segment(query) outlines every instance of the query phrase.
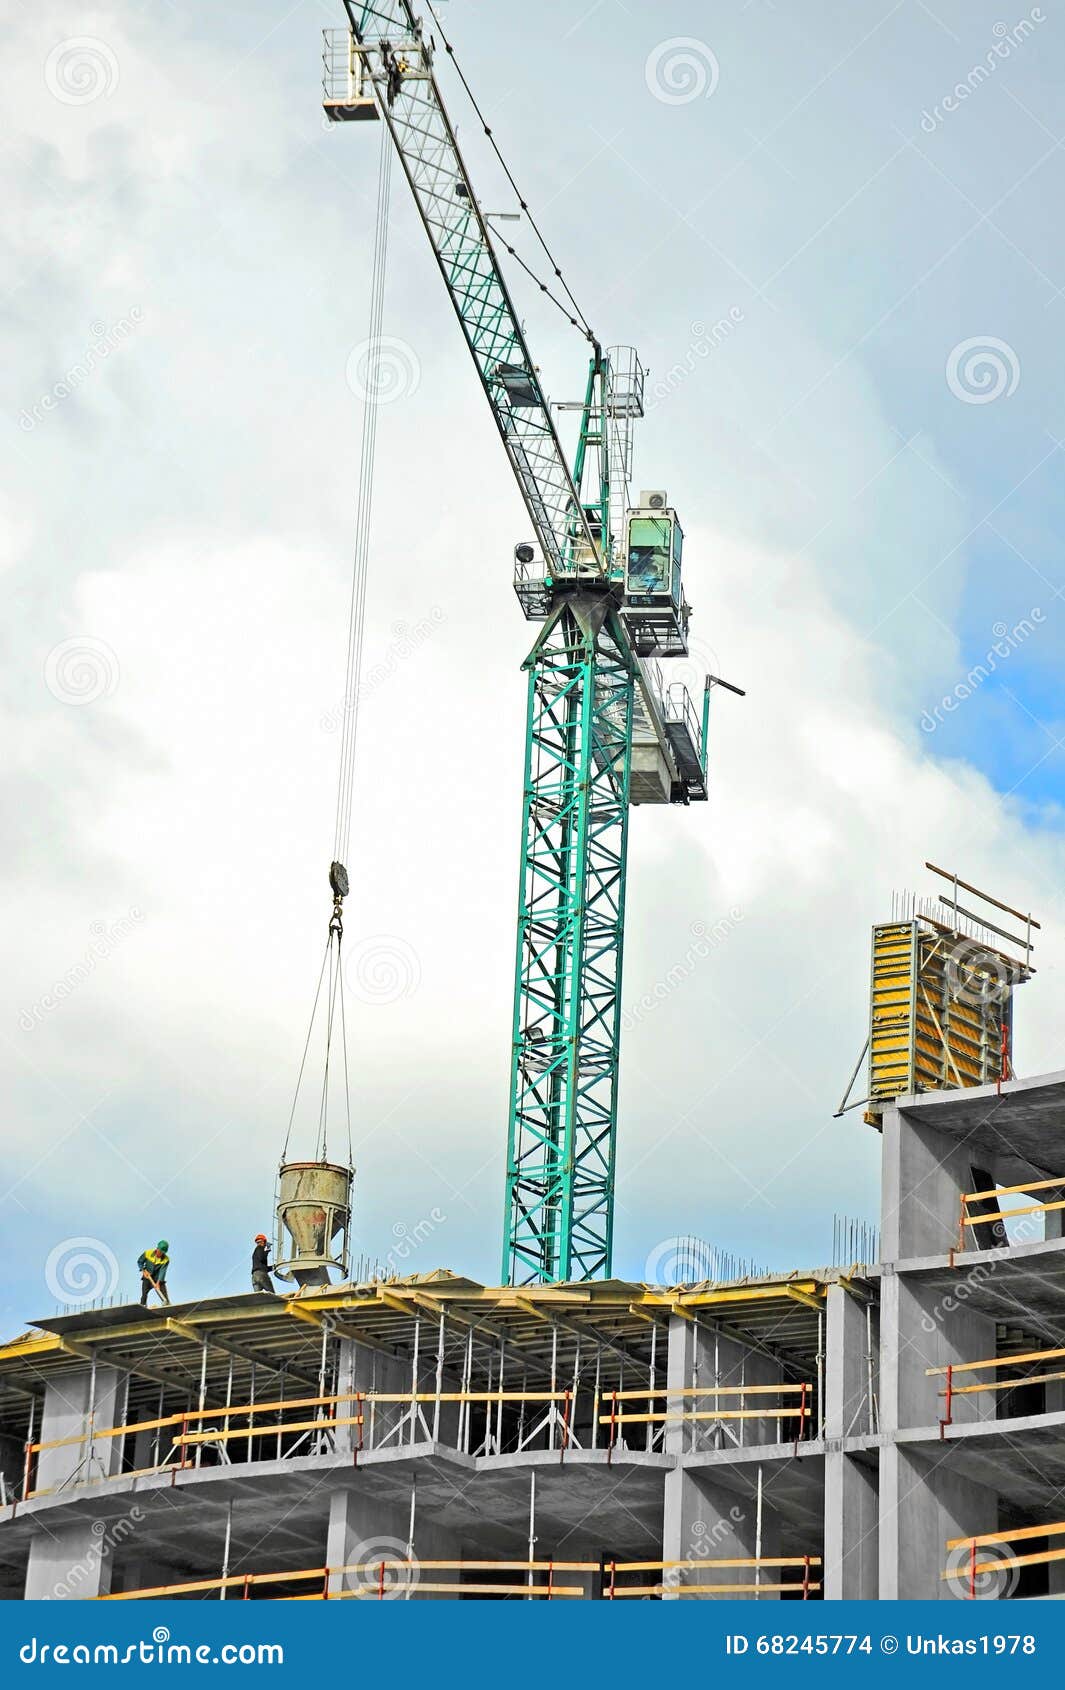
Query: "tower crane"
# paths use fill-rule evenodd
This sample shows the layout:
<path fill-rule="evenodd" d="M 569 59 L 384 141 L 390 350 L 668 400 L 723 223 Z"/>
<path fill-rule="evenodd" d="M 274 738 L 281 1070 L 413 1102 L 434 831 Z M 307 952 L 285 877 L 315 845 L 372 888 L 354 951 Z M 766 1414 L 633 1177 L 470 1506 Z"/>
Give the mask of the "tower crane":
<path fill-rule="evenodd" d="M 553 414 L 433 71 L 436 43 L 407 0 L 343 0 L 349 28 L 325 31 L 324 111 L 334 123 L 382 119 L 403 169 L 523 499 L 534 538 L 515 546 L 513 586 L 525 618 L 542 625 L 525 664 L 528 692 L 502 1268 L 504 1281 L 516 1285 L 609 1277 L 612 1261 L 622 964 L 629 810 L 635 804 L 686 804 L 707 798 L 706 741 L 711 687 L 731 684 L 708 675 L 698 709 L 683 683 L 664 684 L 658 660 L 687 655 L 690 611 L 681 582 L 683 531 L 665 492 L 652 489 L 628 507 L 633 423 L 643 415 L 644 371 L 633 348 L 603 348 L 577 311 L 591 350 L 572 464 L 564 451 Z"/>

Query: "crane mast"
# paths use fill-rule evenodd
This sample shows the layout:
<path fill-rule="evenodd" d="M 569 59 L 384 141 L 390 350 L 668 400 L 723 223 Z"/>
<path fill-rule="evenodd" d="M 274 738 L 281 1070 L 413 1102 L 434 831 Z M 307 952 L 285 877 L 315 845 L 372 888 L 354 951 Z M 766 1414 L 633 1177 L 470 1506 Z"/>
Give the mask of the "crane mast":
<path fill-rule="evenodd" d="M 325 112 L 337 122 L 380 117 L 388 128 L 495 419 L 538 544 L 516 546 L 514 587 L 526 618 L 544 624 L 524 665 L 528 694 L 502 1273 L 508 1284 L 586 1280 L 611 1273 L 622 965 L 629 810 L 632 804 L 705 801 L 709 676 L 699 715 L 682 684 L 664 687 L 656 658 L 686 654 L 689 610 L 680 584 L 681 529 L 664 493 L 649 492 L 632 511 L 624 508 L 633 422 L 643 413 L 643 372 L 632 349 L 605 350 L 593 339 L 572 471 L 433 72 L 433 46 L 407 0 L 344 1 L 350 31 L 325 31 Z"/>

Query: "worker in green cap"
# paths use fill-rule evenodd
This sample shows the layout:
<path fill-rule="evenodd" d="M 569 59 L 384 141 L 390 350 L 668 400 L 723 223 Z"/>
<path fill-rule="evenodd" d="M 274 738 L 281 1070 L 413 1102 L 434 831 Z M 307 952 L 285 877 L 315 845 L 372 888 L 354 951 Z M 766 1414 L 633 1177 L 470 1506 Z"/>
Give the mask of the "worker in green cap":
<path fill-rule="evenodd" d="M 161 1238 L 155 1247 L 146 1248 L 138 1258 L 138 1264 L 141 1274 L 141 1306 L 147 1306 L 149 1291 L 154 1288 L 162 1302 L 169 1304 L 170 1300 L 166 1283 L 166 1277 L 169 1264 L 168 1241 Z"/>

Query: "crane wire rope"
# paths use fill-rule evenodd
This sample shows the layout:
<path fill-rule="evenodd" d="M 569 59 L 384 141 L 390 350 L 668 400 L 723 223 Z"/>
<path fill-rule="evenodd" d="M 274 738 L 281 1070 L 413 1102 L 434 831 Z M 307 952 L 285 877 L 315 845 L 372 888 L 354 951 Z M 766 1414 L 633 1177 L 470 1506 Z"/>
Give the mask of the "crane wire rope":
<path fill-rule="evenodd" d="M 375 460 L 391 176 L 391 145 L 386 126 L 382 124 L 370 294 L 369 329 L 361 348 L 365 358 L 365 373 L 360 379 L 363 390 L 362 426 L 355 512 L 355 527 L 334 837 L 333 869 L 344 864 L 350 841 L 365 622 L 371 511 Z M 326 998 L 325 1055 L 318 1111 L 317 1159 L 327 1161 L 329 1093 L 333 1038 L 339 1019 L 348 1161 L 352 1165 L 350 1091 L 342 955 L 341 896 L 334 883 L 334 904 L 282 1152 L 283 1164 L 287 1156 L 316 1017 L 328 971 Z"/>
<path fill-rule="evenodd" d="M 598 348 L 599 341 L 580 307 L 537 222 L 519 189 L 516 181 L 459 63 L 453 47 L 444 31 L 432 0 L 427 0 L 428 8 L 445 50 L 453 65 L 464 90 L 523 213 L 527 216 L 530 225 L 547 259 L 577 315 L 576 320 L 520 257 L 511 246 L 505 244 L 507 250 L 575 327 L 579 327 L 592 344 Z"/>
<path fill-rule="evenodd" d="M 378 393 L 388 236 L 388 219 L 391 173 L 391 144 L 386 125 L 382 124 L 371 291 L 369 331 L 364 344 L 367 362 L 362 384 L 364 389 L 360 459 L 356 505 L 354 548 L 334 848 L 334 860 L 344 863 L 349 845 L 360 696 L 370 529 L 378 413 Z"/>

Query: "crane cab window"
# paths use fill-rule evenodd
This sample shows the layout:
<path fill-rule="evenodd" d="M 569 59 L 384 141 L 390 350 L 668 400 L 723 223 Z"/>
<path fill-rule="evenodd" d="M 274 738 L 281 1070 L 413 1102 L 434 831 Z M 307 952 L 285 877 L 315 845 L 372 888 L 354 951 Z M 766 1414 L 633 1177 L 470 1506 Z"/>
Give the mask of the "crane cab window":
<path fill-rule="evenodd" d="M 679 603 L 680 591 L 681 556 L 683 537 L 680 525 L 671 513 L 631 515 L 628 525 L 627 574 L 626 589 L 629 597 L 642 601 L 665 600 Z"/>

